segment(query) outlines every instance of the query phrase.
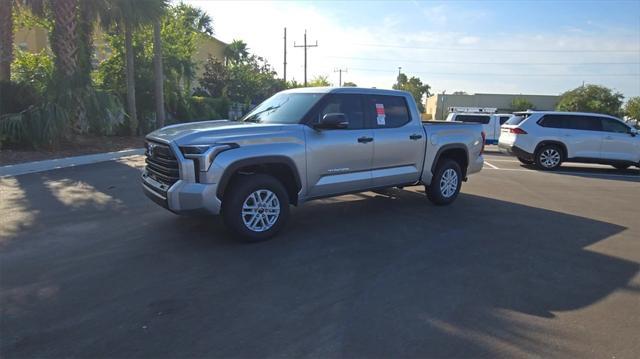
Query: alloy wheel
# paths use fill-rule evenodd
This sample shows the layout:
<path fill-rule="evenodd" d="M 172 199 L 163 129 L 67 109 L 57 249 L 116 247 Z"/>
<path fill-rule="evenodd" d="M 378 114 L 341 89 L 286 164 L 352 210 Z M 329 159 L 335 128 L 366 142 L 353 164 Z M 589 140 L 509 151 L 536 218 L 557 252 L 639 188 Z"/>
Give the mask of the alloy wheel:
<path fill-rule="evenodd" d="M 557 150 L 552 148 L 547 149 L 543 150 L 539 157 L 540 164 L 546 168 L 553 168 L 557 166 L 560 162 L 561 156 Z"/>
<path fill-rule="evenodd" d="M 254 232 L 263 232 L 269 230 L 278 220 L 280 213 L 280 203 L 277 196 L 272 191 L 264 189 L 260 189 L 251 193 L 245 200 L 242 207 L 242 219 L 245 226 L 250 230 Z"/>
<path fill-rule="evenodd" d="M 443 197 L 448 198 L 454 195 L 458 187 L 458 175 L 454 169 L 448 168 L 450 169 L 445 170 L 440 180 L 440 190 Z"/>

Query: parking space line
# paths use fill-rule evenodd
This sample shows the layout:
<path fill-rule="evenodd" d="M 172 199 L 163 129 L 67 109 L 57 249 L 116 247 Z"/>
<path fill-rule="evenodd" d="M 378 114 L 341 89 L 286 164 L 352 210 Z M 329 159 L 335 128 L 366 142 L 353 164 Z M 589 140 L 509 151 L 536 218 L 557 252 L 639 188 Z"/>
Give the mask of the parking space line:
<path fill-rule="evenodd" d="M 601 177 L 635 178 L 640 180 L 640 175 L 633 175 L 613 174 L 599 173 L 579 172 L 561 171 L 545 172 L 527 169 L 498 168 L 485 168 L 491 170 L 508 171 L 519 172 L 527 172 L 545 175 L 559 174 L 578 175 L 596 178 Z"/>
<path fill-rule="evenodd" d="M 520 163 L 520 161 L 507 159 L 498 159 L 492 158 L 491 161 L 494 162 L 507 162 Z"/>
<path fill-rule="evenodd" d="M 484 163 L 490 167 L 490 168 L 495 169 L 500 169 L 500 168 L 492 164 L 485 160 Z"/>

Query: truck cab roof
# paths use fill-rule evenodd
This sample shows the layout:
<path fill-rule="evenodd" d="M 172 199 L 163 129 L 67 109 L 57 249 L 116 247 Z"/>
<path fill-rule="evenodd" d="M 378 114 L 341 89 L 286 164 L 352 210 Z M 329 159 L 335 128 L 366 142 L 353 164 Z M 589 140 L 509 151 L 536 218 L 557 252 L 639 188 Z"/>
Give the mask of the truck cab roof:
<path fill-rule="evenodd" d="M 411 96 L 410 92 L 399 90 L 379 89 L 373 88 L 351 87 L 308 87 L 304 88 L 300 88 L 290 89 L 282 92 L 286 93 L 323 93 L 346 94 L 380 95 Z"/>

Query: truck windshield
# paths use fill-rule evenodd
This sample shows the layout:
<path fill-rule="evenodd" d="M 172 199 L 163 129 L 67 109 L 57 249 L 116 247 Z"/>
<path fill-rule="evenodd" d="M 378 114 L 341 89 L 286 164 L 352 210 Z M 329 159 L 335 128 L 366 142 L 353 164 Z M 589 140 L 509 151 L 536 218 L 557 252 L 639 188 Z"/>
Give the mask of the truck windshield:
<path fill-rule="evenodd" d="M 266 123 L 287 124 L 291 124 L 300 123 L 301 119 L 324 94 L 318 93 L 279 93 L 266 100 L 255 108 L 240 120 L 244 122 Z"/>

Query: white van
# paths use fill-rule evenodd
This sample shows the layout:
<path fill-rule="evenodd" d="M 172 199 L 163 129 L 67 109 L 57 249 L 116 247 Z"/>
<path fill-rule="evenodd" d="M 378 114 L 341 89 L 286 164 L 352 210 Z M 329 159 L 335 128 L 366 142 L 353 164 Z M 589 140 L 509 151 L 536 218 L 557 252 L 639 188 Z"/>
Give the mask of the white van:
<path fill-rule="evenodd" d="M 447 116 L 446 121 L 453 121 L 466 122 L 479 123 L 483 125 L 483 130 L 485 133 L 486 137 L 485 144 L 497 144 L 500 136 L 500 127 L 513 115 L 509 114 L 496 114 L 482 113 L 460 112 L 452 112 Z"/>

